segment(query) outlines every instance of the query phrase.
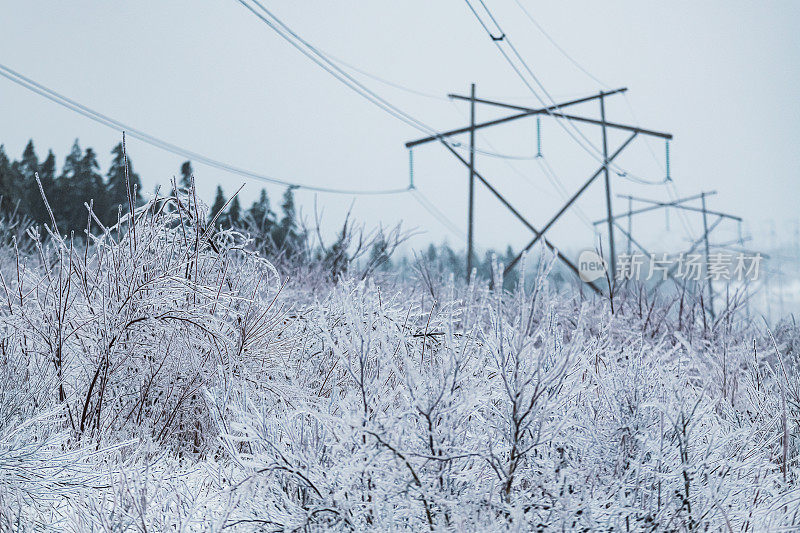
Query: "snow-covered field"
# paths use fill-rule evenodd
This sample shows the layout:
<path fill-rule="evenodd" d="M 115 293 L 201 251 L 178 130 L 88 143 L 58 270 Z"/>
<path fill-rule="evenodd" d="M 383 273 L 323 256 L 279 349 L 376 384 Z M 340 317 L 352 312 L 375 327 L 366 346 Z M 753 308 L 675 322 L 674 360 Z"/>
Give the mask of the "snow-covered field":
<path fill-rule="evenodd" d="M 746 321 L 740 309 L 721 309 L 712 324 L 692 294 L 676 301 L 634 293 L 607 298 L 548 285 L 547 260 L 512 291 L 493 290 L 484 282 L 468 286 L 427 274 L 416 280 L 381 272 L 373 278 L 326 281 L 311 265 L 287 271 L 248 251 L 242 235 L 203 230 L 205 214 L 186 197 L 141 208 L 134 224 L 124 223 L 85 248 L 57 238 L 7 241 L 0 251 L 0 529 L 28 531 L 526 531 L 547 530 L 638 531 L 796 531 L 800 526 L 800 357 L 800 330 L 789 320 L 770 331 Z"/>

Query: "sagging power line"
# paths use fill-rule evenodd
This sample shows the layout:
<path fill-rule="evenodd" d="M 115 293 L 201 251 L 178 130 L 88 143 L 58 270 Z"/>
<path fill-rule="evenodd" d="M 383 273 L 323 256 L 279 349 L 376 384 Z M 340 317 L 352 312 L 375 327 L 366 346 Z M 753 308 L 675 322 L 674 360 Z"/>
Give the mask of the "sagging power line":
<path fill-rule="evenodd" d="M 325 193 L 355 195 L 386 195 L 403 193 L 409 191 L 408 187 L 400 188 L 376 190 L 364 189 L 347 189 L 318 186 L 285 180 L 248 170 L 214 159 L 163 140 L 90 108 L 55 91 L 17 72 L 0 63 L 0 75 L 21 86 L 85 117 L 120 132 L 124 132 L 128 135 L 160 149 L 208 166 L 234 174 L 264 182 L 300 189 Z"/>
<path fill-rule="evenodd" d="M 488 36 L 493 44 L 523 83 L 546 110 L 547 114 L 551 115 L 560 110 L 555 100 L 518 49 L 513 43 L 510 35 L 502 29 L 497 19 L 483 0 L 478 0 L 484 11 L 497 31 L 493 32 L 487 23 L 469 0 L 464 0 L 468 7 Z M 557 123 L 589 156 L 602 163 L 604 159 L 602 151 L 573 123 L 571 117 L 565 116 L 566 121 Z M 666 180 L 658 181 L 648 180 L 616 165 L 612 165 L 615 171 L 623 177 L 642 184 L 659 185 L 666 182 Z M 546 100 L 539 93 L 534 86 L 535 84 L 545 96 Z"/>

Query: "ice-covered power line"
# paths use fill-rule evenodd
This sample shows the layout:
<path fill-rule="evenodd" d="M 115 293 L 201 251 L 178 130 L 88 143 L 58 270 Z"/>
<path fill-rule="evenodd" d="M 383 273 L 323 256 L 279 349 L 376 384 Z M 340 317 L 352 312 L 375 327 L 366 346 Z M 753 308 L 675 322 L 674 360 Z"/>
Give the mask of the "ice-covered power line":
<path fill-rule="evenodd" d="M 450 147 L 462 151 L 478 151 L 447 140 L 438 130 L 416 118 L 362 83 L 344 69 L 343 66 L 375 80 L 402 90 L 415 93 L 424 96 L 435 96 L 430 94 L 403 86 L 376 76 L 336 58 L 313 44 L 301 36 L 262 4 L 259 0 L 235 0 L 245 7 L 262 22 L 318 66 L 356 93 L 392 116 L 412 127 L 427 134 L 431 135 Z M 483 151 L 487 155 L 502 158 L 520 158 L 517 156 Z"/>
<path fill-rule="evenodd" d="M 581 72 L 605 89 L 612 88 L 593 74 L 564 49 L 542 26 L 533 16 L 520 0 L 515 0 L 516 3 L 526 16 L 526 17 L 549 42 L 571 63 Z M 630 179 L 637 183 L 648 185 L 659 185 L 670 181 L 668 176 L 663 180 L 652 181 L 641 178 L 626 171 L 618 172 L 622 177 Z M 657 166 L 664 170 L 662 162 L 655 156 L 647 136 L 642 137 L 647 149 Z M 634 123 L 639 127 L 640 123 L 626 93 L 622 93 L 623 98 L 634 119 Z"/>
<path fill-rule="evenodd" d="M 514 0 L 529 20 L 556 49 L 580 71 L 606 89 L 610 89 L 610 86 L 605 83 L 593 74 L 566 51 L 542 26 L 522 4 L 519 0 Z M 643 140 L 650 155 L 657 166 L 662 170 L 666 171 L 663 163 L 656 155 L 652 148 L 649 137 L 644 136 Z M 679 218 L 687 234 L 693 237 L 694 233 L 691 227 L 691 223 L 683 210 L 679 210 L 678 213 Z M 641 123 L 626 92 L 621 94 L 633 118 L 634 124 L 638 127 Z M 680 195 L 674 182 L 671 179 L 667 184 L 667 193 L 673 201 L 677 200 Z"/>
<path fill-rule="evenodd" d="M 466 233 L 462 230 L 427 198 L 422 192 L 416 189 L 410 191 L 412 197 L 430 214 L 443 226 L 447 229 L 462 242 L 466 242 L 467 238 Z"/>
<path fill-rule="evenodd" d="M 403 193 L 407 191 L 409 187 L 379 190 L 332 188 L 301 183 L 277 178 L 238 167 L 206 156 L 170 143 L 92 109 L 53 90 L 15 71 L 4 65 L 0 64 L 0 75 L 17 84 L 87 118 L 133 137 L 153 146 L 196 162 L 234 174 L 264 182 L 313 191 L 325 193 L 355 195 L 383 195 Z"/>
<path fill-rule="evenodd" d="M 337 63 L 361 75 L 388 86 L 404 92 L 425 98 L 442 101 L 450 100 L 445 96 L 423 91 L 382 77 L 370 72 L 365 69 L 356 66 L 329 53 L 325 54 Z"/>
<path fill-rule="evenodd" d="M 520 0 L 515 0 L 515 2 L 538 31 L 574 66 L 588 77 L 605 89 L 610 90 L 611 86 L 602 81 L 579 62 L 562 47 L 543 27 L 533 16 Z M 634 124 L 640 127 L 640 122 L 626 93 L 621 94 L 634 120 Z M 645 136 L 643 139 L 649 152 L 657 166 L 664 170 L 662 162 L 656 156 L 651 147 L 649 139 Z"/>
<path fill-rule="evenodd" d="M 555 104 L 555 101 L 541 81 L 510 39 L 510 37 L 501 27 L 491 11 L 483 0 L 477 0 L 497 31 L 492 31 L 472 4 L 470 0 L 464 0 L 468 7 L 492 41 L 495 46 L 517 75 L 530 91 L 545 108 L 547 114 L 554 118 L 565 118 L 567 123 L 557 120 L 560 127 L 585 151 L 593 158 L 599 162 L 603 162 L 603 155 L 600 149 L 573 123 L 573 118 L 560 115 L 557 105 L 554 110 L 547 107 Z M 647 180 L 615 164 L 608 165 L 615 169 L 620 177 L 645 185 L 660 185 L 667 183 L 668 179 L 656 180 Z M 547 102 L 538 92 L 524 74 L 523 69 L 547 98 Z M 515 61 L 503 47 L 504 42 L 517 61 Z"/>
<path fill-rule="evenodd" d="M 147 143 L 155 147 L 205 165 L 249 178 L 280 185 L 317 192 L 354 195 L 385 195 L 412 192 L 412 197 L 443 226 L 461 240 L 465 239 L 465 234 L 428 199 L 419 190 L 413 190 L 411 186 L 402 188 L 377 190 L 361 189 L 344 189 L 323 187 L 303 184 L 275 178 L 236 167 L 213 159 L 162 140 L 147 133 L 90 108 L 55 91 L 15 71 L 0 63 L 0 75 L 17 84 L 49 100 L 94 121 Z"/>
<path fill-rule="evenodd" d="M 529 20 L 546 39 L 569 61 L 579 70 L 591 79 L 606 89 L 610 89 L 609 85 L 605 83 L 593 74 L 572 56 L 551 36 L 533 16 L 528 9 L 524 7 L 520 0 L 515 0 L 515 2 L 523 12 Z M 666 172 L 663 162 L 658 158 L 653 150 L 648 137 L 644 136 L 643 140 L 648 151 L 658 168 Z M 694 233 L 689 220 L 685 212 L 679 209 L 678 214 L 679 218 L 687 234 L 693 237 Z M 633 118 L 634 123 L 637 127 L 642 125 L 626 92 L 621 94 Z M 668 194 L 673 201 L 677 200 L 680 195 L 673 180 L 668 180 L 666 189 Z"/>
<path fill-rule="evenodd" d="M 546 107 L 556 103 L 528 64 L 513 44 L 509 35 L 503 30 L 490 10 L 482 0 L 478 0 L 497 31 L 493 32 L 469 0 L 464 0 L 468 7 L 492 41 L 523 83 L 542 105 Z M 558 124 L 585 150 L 596 159 L 601 156 L 600 151 L 584 134 L 568 121 L 575 131 L 574 133 L 561 122 Z M 544 99 L 534 87 L 524 74 L 521 69 L 525 70 L 534 82 L 544 94 L 549 102 Z M 504 42 L 516 58 L 516 63 L 503 47 Z M 554 112 L 548 109 L 546 113 L 551 116 L 555 117 Z M 582 137 L 584 141 L 576 137 L 575 133 Z M 560 111 L 556 107 L 556 112 Z"/>
<path fill-rule="evenodd" d="M 568 60 L 579 70 L 602 87 L 609 90 L 611 87 L 602 81 L 583 66 L 575 59 L 562 47 L 550 35 L 536 20 L 529 11 L 519 0 L 515 0 L 515 2 L 530 21 L 547 40 Z"/>
<path fill-rule="evenodd" d="M 381 109 L 410 126 L 416 129 L 432 134 L 436 133 L 435 129 L 420 121 L 388 101 L 360 82 L 340 67 L 326 54 L 317 48 L 294 31 L 257 0 L 236 0 L 287 42 L 317 65 L 349 88 Z"/>

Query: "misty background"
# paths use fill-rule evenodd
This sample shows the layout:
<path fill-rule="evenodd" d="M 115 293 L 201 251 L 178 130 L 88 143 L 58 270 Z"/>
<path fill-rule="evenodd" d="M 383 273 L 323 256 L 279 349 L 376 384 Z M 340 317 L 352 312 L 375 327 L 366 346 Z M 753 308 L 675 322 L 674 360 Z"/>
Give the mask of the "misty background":
<path fill-rule="evenodd" d="M 3 64 L 75 100 L 148 133 L 213 158 L 287 181 L 320 186 L 375 189 L 406 187 L 410 178 L 406 142 L 424 135 L 367 102 L 297 52 L 237 2 L 30 2 L 6 5 L 0 44 Z M 800 44 L 795 35 L 800 9 L 796 2 L 617 2 L 522 3 L 545 32 L 573 59 L 566 57 L 512 0 L 491 3 L 495 15 L 554 99 L 565 100 L 595 93 L 604 87 L 573 64 L 573 60 L 609 88 L 629 87 L 627 95 L 607 98 L 607 119 L 673 133 L 671 171 L 675 188 L 639 184 L 613 174 L 613 194 L 632 194 L 659 200 L 716 189 L 708 207 L 741 216 L 752 248 L 796 245 L 800 117 Z M 330 55 L 391 84 L 354 73 L 366 85 L 408 113 L 440 131 L 468 124 L 468 103 L 448 101 L 447 93 L 468 94 L 470 83 L 477 83 L 477 96 L 536 107 L 540 104 L 513 72 L 462 1 L 435 2 L 277 2 L 268 6 L 299 34 Z M 551 118 L 542 117 L 542 150 L 555 175 L 555 181 L 531 157 L 535 152 L 535 118 L 481 131 L 477 148 L 513 156 L 512 160 L 477 154 L 477 169 L 537 226 L 549 219 L 598 166 Z M 421 231 L 408 245 L 414 248 L 445 240 L 458 250 L 465 247 L 467 170 L 441 146 L 433 143 L 414 150 L 415 185 L 460 231 L 450 231 L 407 194 L 363 197 L 295 191 L 298 209 L 312 220 L 315 200 L 334 232 L 352 204 L 354 217 L 368 226 L 398 222 Z M 75 138 L 97 150 L 101 168 L 107 168 L 121 135 L 4 80 L 0 80 L 0 140 L 10 157 L 18 157 L 31 138 L 41 159 L 51 147 L 60 166 Z M 476 248 L 521 248 L 531 235 L 481 186 L 476 184 Z M 597 245 L 596 237 L 587 222 L 606 216 L 600 179 L 547 235 L 559 246 L 570 251 Z M 660 212 L 635 220 L 634 235 L 657 251 L 682 247 L 701 234 L 701 217 Z M 183 159 L 130 138 L 127 145 L 146 194 L 176 176 Z M 210 205 L 218 182 L 229 196 L 243 183 L 242 204 L 248 206 L 265 186 L 275 208 L 285 189 L 194 164 L 199 193 Z M 664 142 L 639 137 L 617 162 L 628 171 L 652 181 L 664 180 Z M 578 114 L 597 118 L 600 106 L 594 101 L 570 109 Z M 508 112 L 478 105 L 478 121 L 505 116 Z M 724 224 L 714 238 L 735 238 L 737 227 Z M 600 128 L 578 126 L 595 144 L 600 144 Z M 609 144 L 612 150 L 626 136 L 612 132 Z M 615 212 L 626 210 L 628 202 L 614 197 Z"/>

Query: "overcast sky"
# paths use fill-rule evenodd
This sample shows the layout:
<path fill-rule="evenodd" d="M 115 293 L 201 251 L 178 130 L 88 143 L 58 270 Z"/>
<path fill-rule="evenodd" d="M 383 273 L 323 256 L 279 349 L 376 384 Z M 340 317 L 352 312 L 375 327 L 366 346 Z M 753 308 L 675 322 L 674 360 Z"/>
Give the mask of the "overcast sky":
<path fill-rule="evenodd" d="M 207 156 L 288 181 L 341 188 L 396 188 L 408 184 L 408 154 L 403 143 L 423 135 L 362 99 L 296 51 L 236 1 L 29 1 L 4 5 L 0 46 L 0 63 L 90 107 L 158 137 Z M 800 164 L 800 1 L 698 1 L 664 2 L 634 0 L 553 2 L 520 0 L 546 32 L 580 65 L 609 87 L 629 87 L 627 97 L 608 97 L 607 119 L 673 133 L 671 171 L 676 188 L 638 185 L 614 173 L 612 191 L 666 201 L 672 194 L 691 195 L 707 189 L 719 191 L 708 206 L 745 217 L 745 231 L 762 238 L 774 223 L 778 240 L 793 241 L 798 215 Z M 463 126 L 468 116 L 468 104 L 440 98 L 451 92 L 467 93 L 475 81 L 478 95 L 536 107 L 538 102 L 505 61 L 462 0 L 263 1 L 296 32 L 329 54 L 380 78 L 435 97 L 423 96 L 363 77 L 362 82 L 408 113 L 440 131 Z M 41 158 L 52 147 L 60 164 L 75 138 L 99 151 L 104 169 L 120 135 L 0 78 L 0 143 L 16 158 L 31 137 Z M 564 195 L 531 157 L 536 152 L 534 119 L 486 130 L 478 137 L 478 149 L 524 158 L 508 160 L 477 154 L 477 167 L 534 225 L 542 226 L 558 209 Z M 551 96 L 564 100 L 598 92 L 603 87 L 572 64 L 526 17 L 514 0 L 485 0 Z M 429 144 L 415 150 L 415 185 L 463 232 L 466 228 L 467 171 L 441 145 Z M 356 197 L 353 211 L 366 225 L 403 223 L 424 232 L 414 243 L 444 240 L 463 248 L 463 237 L 449 231 L 406 193 L 395 197 Z M 542 120 L 543 154 L 566 191 L 571 195 L 599 165 L 549 117 Z M 475 238 L 479 247 L 523 246 L 530 233 L 478 185 Z M 568 250 L 592 245 L 595 237 L 586 223 L 606 214 L 601 179 L 552 230 L 552 241 Z M 699 233 L 700 217 L 661 213 L 634 221 L 634 234 L 654 249 Z M 168 183 L 183 159 L 131 139 L 128 152 L 147 189 Z M 619 161 L 630 173 L 654 181 L 664 180 L 664 141 L 637 139 Z M 217 182 L 230 194 L 245 182 L 244 204 L 253 199 L 263 184 L 197 164 L 195 170 L 200 192 L 210 201 Z M 354 197 L 319 194 L 315 199 L 327 222 L 340 223 Z M 297 192 L 304 213 L 313 219 L 314 194 Z M 508 111 L 478 107 L 479 121 L 504 115 Z M 597 118 L 597 101 L 570 110 Z M 588 125 L 579 130 L 599 146 L 600 130 Z M 282 187 L 266 185 L 274 206 L 279 204 Z M 627 209 L 627 200 L 614 199 L 616 213 Z M 610 135 L 611 150 L 625 137 Z M 733 224 L 718 239 L 736 234 Z"/>

